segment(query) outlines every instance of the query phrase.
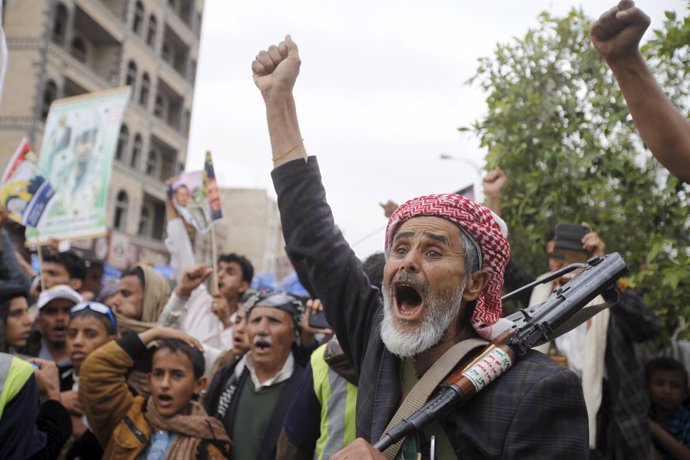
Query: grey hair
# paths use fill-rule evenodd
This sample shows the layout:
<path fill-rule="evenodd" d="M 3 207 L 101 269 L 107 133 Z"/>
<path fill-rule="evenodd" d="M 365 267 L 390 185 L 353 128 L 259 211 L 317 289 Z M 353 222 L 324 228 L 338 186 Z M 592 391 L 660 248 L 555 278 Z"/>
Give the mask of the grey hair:
<path fill-rule="evenodd" d="M 470 236 L 469 236 L 465 230 L 460 227 L 461 231 L 461 240 L 464 250 L 464 262 L 466 275 L 466 279 L 469 279 L 473 273 L 481 268 L 481 255 L 479 247 L 475 240 Z"/>

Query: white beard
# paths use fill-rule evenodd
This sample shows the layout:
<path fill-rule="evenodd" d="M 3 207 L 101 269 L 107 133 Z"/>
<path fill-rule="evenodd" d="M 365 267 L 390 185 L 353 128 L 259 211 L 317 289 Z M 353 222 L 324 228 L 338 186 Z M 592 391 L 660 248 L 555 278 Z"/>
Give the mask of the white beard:
<path fill-rule="evenodd" d="M 403 358 L 413 357 L 435 346 L 441 339 L 443 335 L 460 311 L 462 299 L 466 285 L 466 278 L 455 290 L 433 293 L 426 291 L 421 295 L 425 310 L 421 325 L 414 329 L 410 328 L 411 324 L 407 325 L 407 330 L 401 330 L 396 327 L 396 322 L 401 320 L 393 318 L 392 310 L 393 306 L 392 301 L 392 286 L 383 289 L 384 309 L 384 318 L 382 322 L 380 335 L 387 349 L 396 356 Z"/>

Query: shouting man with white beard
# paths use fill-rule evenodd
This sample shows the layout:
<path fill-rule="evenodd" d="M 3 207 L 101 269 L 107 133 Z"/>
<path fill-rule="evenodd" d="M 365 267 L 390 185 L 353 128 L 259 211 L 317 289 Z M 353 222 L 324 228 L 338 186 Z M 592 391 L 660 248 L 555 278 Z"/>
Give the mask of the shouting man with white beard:
<path fill-rule="evenodd" d="M 507 328 L 500 299 L 504 270 L 509 253 L 505 224 L 488 209 L 456 194 L 431 195 L 406 202 L 391 216 L 386 233 L 383 301 L 362 271 L 362 265 L 335 226 L 322 184 L 316 157 L 307 157 L 299 127 L 292 90 L 301 66 L 296 44 L 290 38 L 259 53 L 252 65 L 254 79 L 265 101 L 274 165 L 273 176 L 287 249 L 293 258 L 306 260 L 311 283 L 323 304 L 328 320 L 359 377 L 357 408 L 357 440 L 331 458 L 381 459 L 385 457 L 372 446 L 381 436 L 405 396 L 445 352 L 459 342 L 476 336 L 491 340 Z M 514 364 L 505 374 L 485 388 L 464 408 L 453 410 L 404 441 L 397 458 L 428 458 L 430 439 L 435 439 L 435 458 L 586 458 L 588 445 L 586 409 L 577 376 L 539 352 L 530 352 Z"/>

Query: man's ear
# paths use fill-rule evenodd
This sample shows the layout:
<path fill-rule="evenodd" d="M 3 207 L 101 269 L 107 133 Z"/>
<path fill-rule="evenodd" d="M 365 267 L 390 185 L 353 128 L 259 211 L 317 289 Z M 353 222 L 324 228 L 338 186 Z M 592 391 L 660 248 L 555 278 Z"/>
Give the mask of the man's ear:
<path fill-rule="evenodd" d="M 470 302 L 476 300 L 484 289 L 488 283 L 489 275 L 485 270 L 480 270 L 473 272 L 467 282 L 463 296 L 463 300 L 466 302 Z"/>
<path fill-rule="evenodd" d="M 207 379 L 205 376 L 201 376 L 203 377 L 198 378 L 195 383 L 194 394 L 199 394 L 206 389 L 207 385 Z"/>
<path fill-rule="evenodd" d="M 82 280 L 81 280 L 77 278 L 70 278 L 69 283 L 70 287 L 72 287 L 75 291 L 79 292 L 81 289 L 83 284 Z"/>

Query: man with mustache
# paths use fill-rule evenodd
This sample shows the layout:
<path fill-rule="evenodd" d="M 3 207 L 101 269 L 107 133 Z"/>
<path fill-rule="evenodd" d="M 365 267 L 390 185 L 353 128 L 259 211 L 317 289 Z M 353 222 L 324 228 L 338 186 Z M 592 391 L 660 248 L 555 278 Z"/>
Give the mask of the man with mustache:
<path fill-rule="evenodd" d="M 262 295 L 252 304 L 247 304 L 246 331 L 250 349 L 242 358 L 217 372 L 208 390 L 205 407 L 208 413 L 220 419 L 233 442 L 232 459 L 274 460 L 277 441 L 286 415 L 293 402 L 305 369 L 297 363 L 293 355 L 293 346 L 299 337 L 298 324 L 303 307 L 301 302 L 294 297 L 280 292 L 270 292 Z"/>
<path fill-rule="evenodd" d="M 292 91 L 301 63 L 296 45 L 288 35 L 284 41 L 259 53 L 252 65 L 254 80 L 264 98 L 275 167 L 273 176 L 287 249 L 292 256 L 306 261 L 311 282 L 325 307 L 326 315 L 359 378 L 357 409 L 357 440 L 331 458 L 386 458 L 369 444 L 378 441 L 398 406 L 416 382 L 450 347 L 469 337 L 496 338 L 508 325 L 500 317 L 503 309 L 500 300 L 504 269 L 509 255 L 505 224 L 491 211 L 463 197 L 451 194 L 426 196 L 405 203 L 391 216 L 386 233 L 383 302 L 362 271 L 362 265 L 337 229 L 325 196 L 316 159 L 306 154 L 299 128 Z M 586 409 L 577 377 L 542 354 L 532 351 L 517 361 L 510 370 L 479 393 L 466 407 L 454 410 L 404 441 L 404 458 L 428 457 L 431 435 L 436 440 L 436 458 L 586 458 L 588 443 Z"/>

